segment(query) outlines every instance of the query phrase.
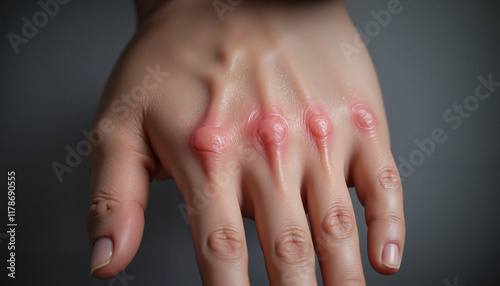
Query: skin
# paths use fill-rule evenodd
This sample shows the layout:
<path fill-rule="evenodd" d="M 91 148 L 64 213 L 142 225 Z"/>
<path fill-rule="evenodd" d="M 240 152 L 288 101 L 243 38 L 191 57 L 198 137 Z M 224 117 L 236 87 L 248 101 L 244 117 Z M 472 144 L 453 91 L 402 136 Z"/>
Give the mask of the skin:
<path fill-rule="evenodd" d="M 287 4 L 244 1 L 220 21 L 211 1 L 185 0 L 165 3 L 150 1 L 138 6 L 139 28 L 111 74 L 95 118 L 94 130 L 106 124 L 114 126 L 93 149 L 90 157 L 91 187 L 88 223 L 91 250 L 99 237 L 112 240 L 112 257 L 92 273 L 97 278 L 110 278 L 124 269 L 136 254 L 142 235 L 150 182 L 154 179 L 174 179 L 185 200 L 200 273 L 204 285 L 248 285 L 248 256 L 242 217 L 249 217 L 255 220 L 269 278 L 271 285 L 316 285 L 315 252 L 320 263 L 324 285 L 364 285 L 357 228 L 348 188 L 354 184 L 360 202 L 364 205 L 368 234 L 368 254 L 372 267 L 381 274 L 394 274 L 399 268 L 404 246 L 405 232 L 402 190 L 398 172 L 390 150 L 390 140 L 379 84 L 368 52 L 364 48 L 348 62 L 341 50 L 341 42 L 352 43 L 357 34 L 341 1 L 325 1 Z M 384 246 L 393 243 L 399 253 L 393 264 L 383 263 Z M 306 213 L 312 226 L 309 232 Z"/>

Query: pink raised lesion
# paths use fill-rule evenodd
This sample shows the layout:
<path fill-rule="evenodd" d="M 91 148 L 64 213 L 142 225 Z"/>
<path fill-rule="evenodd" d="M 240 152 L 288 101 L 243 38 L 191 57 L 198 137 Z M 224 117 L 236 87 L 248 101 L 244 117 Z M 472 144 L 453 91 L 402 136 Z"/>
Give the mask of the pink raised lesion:
<path fill-rule="evenodd" d="M 327 137 L 331 134 L 333 129 L 331 121 L 327 114 L 323 113 L 325 112 L 319 112 L 317 111 L 315 112 L 309 116 L 308 121 L 308 126 L 310 131 L 314 138 L 319 139 L 327 139 Z"/>
<path fill-rule="evenodd" d="M 377 120 L 375 115 L 371 109 L 366 105 L 361 103 L 357 103 L 352 106 L 351 110 L 353 119 L 355 123 L 358 128 L 359 129 L 363 131 L 370 132 L 374 130 L 376 128 L 377 124 Z"/>
<path fill-rule="evenodd" d="M 285 118 L 281 111 L 276 108 L 257 108 L 252 112 L 250 113 L 247 123 L 247 130 L 248 138 L 256 145 L 257 149 L 265 150 L 269 151 L 282 149 L 288 140 L 290 129 L 289 123 Z"/>
<path fill-rule="evenodd" d="M 227 145 L 227 135 L 221 124 L 208 123 L 210 124 L 204 124 L 196 129 L 193 133 L 191 138 L 191 142 L 192 148 L 196 151 L 204 153 L 219 154 L 223 152 Z"/>
<path fill-rule="evenodd" d="M 266 158 L 269 163 L 270 170 L 273 174 L 277 185 L 284 189 L 285 184 L 283 172 L 284 165 L 283 156 L 286 151 L 286 147 L 290 137 L 290 127 L 288 122 L 281 111 L 277 108 L 269 107 L 264 108 L 259 108 L 252 112 L 249 118 L 247 127 L 248 129 L 248 138 L 254 145 L 256 149 L 266 155 Z"/>
<path fill-rule="evenodd" d="M 306 108 L 305 115 L 305 120 L 306 128 L 310 135 L 314 141 L 318 152 L 320 156 L 322 164 L 328 174 L 332 174 L 332 165 L 330 161 L 330 142 L 332 137 L 333 129 L 333 124 L 327 112 L 326 112 L 320 107 L 314 104 Z"/>
<path fill-rule="evenodd" d="M 275 113 L 262 117 L 257 128 L 257 132 L 258 140 L 263 144 L 267 146 L 274 146 L 276 147 L 282 145 L 285 141 L 287 137 L 289 127 L 284 117 L 276 113 Z"/>

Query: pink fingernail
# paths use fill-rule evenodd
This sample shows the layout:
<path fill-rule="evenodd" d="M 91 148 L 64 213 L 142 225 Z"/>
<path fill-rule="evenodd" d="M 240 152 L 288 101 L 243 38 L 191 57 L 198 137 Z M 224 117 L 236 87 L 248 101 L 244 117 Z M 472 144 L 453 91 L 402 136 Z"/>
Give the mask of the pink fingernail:
<path fill-rule="evenodd" d="M 111 239 L 106 237 L 102 237 L 97 240 L 94 244 L 92 251 L 91 259 L 90 264 L 90 272 L 91 274 L 95 271 L 109 264 L 112 255 L 113 247 L 113 243 Z"/>
<path fill-rule="evenodd" d="M 399 268 L 400 266 L 400 257 L 399 248 L 396 244 L 392 243 L 388 243 L 390 244 L 386 244 L 383 250 L 382 255 L 382 261 L 385 266 L 392 268 Z"/>

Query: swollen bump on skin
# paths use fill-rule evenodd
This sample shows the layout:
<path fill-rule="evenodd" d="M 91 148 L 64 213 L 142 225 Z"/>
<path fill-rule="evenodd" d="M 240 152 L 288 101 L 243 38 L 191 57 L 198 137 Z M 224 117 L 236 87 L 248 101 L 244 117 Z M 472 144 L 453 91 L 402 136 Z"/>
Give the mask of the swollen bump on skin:
<path fill-rule="evenodd" d="M 353 106 L 352 111 L 353 117 L 356 124 L 359 129 L 365 131 L 371 131 L 375 129 L 377 122 L 376 118 L 372 111 L 366 106 L 362 104 L 358 104 Z"/>
<path fill-rule="evenodd" d="M 268 146 L 278 146 L 282 144 L 285 140 L 287 136 L 288 131 L 288 127 L 287 123 L 283 117 L 276 114 L 271 115 L 263 118 L 260 122 L 257 131 L 258 139 L 264 144 Z"/>
<path fill-rule="evenodd" d="M 332 124 L 329 118 L 325 114 L 315 113 L 309 117 L 308 123 L 311 134 L 317 139 L 326 139 L 328 135 L 332 132 Z"/>
<path fill-rule="evenodd" d="M 212 153 L 216 154 L 221 153 L 226 146 L 226 137 L 222 127 L 213 125 L 204 125 L 199 128 L 193 133 L 191 143 L 194 150 L 201 152 Z"/>

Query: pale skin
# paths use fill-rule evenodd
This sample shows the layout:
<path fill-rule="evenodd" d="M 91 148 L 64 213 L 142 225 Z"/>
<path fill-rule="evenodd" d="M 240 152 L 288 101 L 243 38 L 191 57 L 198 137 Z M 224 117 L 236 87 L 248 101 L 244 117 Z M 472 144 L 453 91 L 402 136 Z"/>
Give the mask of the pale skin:
<path fill-rule="evenodd" d="M 200 274 L 204 285 L 249 285 L 247 253 L 243 217 L 254 218 L 271 285 L 317 285 L 315 270 L 315 254 L 319 260 L 324 285 L 365 285 L 357 228 L 348 186 L 355 186 L 358 199 L 365 208 L 365 217 L 368 228 L 368 254 L 371 265 L 377 272 L 387 275 L 398 271 L 403 253 L 405 234 L 402 187 L 392 154 L 382 98 L 376 74 L 367 50 L 363 49 L 348 61 L 340 47 L 342 42 L 353 43 L 357 33 L 341 1 L 306 2 L 297 4 L 245 0 L 220 20 L 211 1 L 184 0 L 165 3 L 161 1 L 137 1 L 139 29 L 112 72 L 97 112 L 93 128 L 112 124 L 113 128 L 90 154 L 91 184 L 88 225 L 92 253 L 91 270 L 96 278 L 109 278 L 120 272 L 131 262 L 139 247 L 142 236 L 150 182 L 154 179 L 174 179 L 185 200 Z M 307 213 L 311 227 L 309 231 Z"/>

